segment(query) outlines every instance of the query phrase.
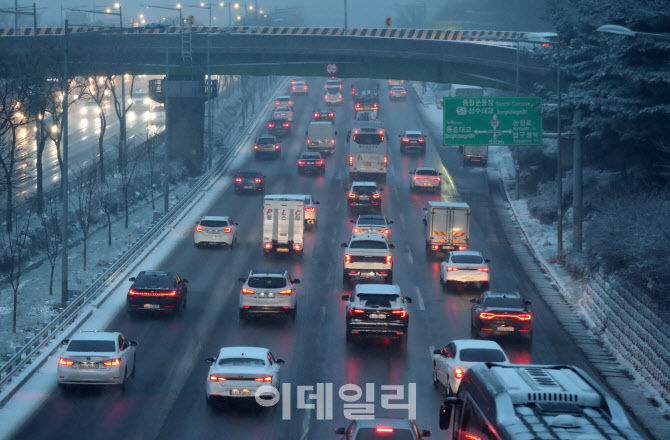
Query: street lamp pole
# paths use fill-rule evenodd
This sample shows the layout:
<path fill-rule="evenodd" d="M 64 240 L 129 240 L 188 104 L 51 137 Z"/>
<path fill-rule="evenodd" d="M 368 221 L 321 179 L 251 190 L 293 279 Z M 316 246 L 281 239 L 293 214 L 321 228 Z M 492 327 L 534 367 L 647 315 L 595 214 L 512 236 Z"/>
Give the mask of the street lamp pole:
<path fill-rule="evenodd" d="M 347 21 L 348 17 L 347 10 L 347 0 L 344 0 L 344 35 L 347 35 L 348 33 L 348 25 Z"/>
<path fill-rule="evenodd" d="M 515 147 L 516 158 L 515 171 L 515 199 L 519 201 L 520 195 L 519 185 L 520 165 L 520 150 L 518 144 Z M 519 38 L 517 35 L 516 42 L 516 76 L 515 80 L 516 90 L 516 96 L 519 97 L 519 61 L 520 49 Z"/>
<path fill-rule="evenodd" d="M 169 71 L 169 32 L 166 32 L 165 47 L 165 78 L 161 88 L 165 99 L 164 107 L 165 113 L 164 123 L 165 141 L 164 170 L 164 214 L 167 214 L 169 207 L 169 138 L 168 121 L 169 89 L 165 86 L 169 83 L 168 79 Z"/>
<path fill-rule="evenodd" d="M 562 160 L 561 147 L 562 132 L 561 121 L 561 85 L 560 81 L 561 67 L 561 59 L 560 52 L 561 42 L 560 38 L 557 38 L 557 61 L 556 78 L 557 100 L 557 153 L 556 170 L 557 174 L 556 178 L 557 188 L 557 252 L 559 259 L 563 252 L 563 232 L 562 217 L 563 213 L 562 206 L 562 173 L 561 158 Z"/>
<path fill-rule="evenodd" d="M 211 53 L 211 39 L 210 41 L 211 32 L 207 32 L 207 75 L 208 81 L 207 85 L 208 105 L 208 117 L 207 115 L 208 123 L 208 170 L 212 168 L 213 156 L 213 111 L 212 92 L 211 65 L 210 55 Z"/>
<path fill-rule="evenodd" d="M 68 37 L 68 21 L 66 18 L 64 28 L 64 36 L 65 42 L 63 68 L 63 108 L 61 128 L 63 130 L 62 137 L 62 151 L 63 155 L 62 159 L 63 163 L 62 183 L 63 191 L 61 195 L 62 208 L 61 247 L 61 306 L 65 307 L 69 297 L 68 276 L 68 253 L 69 197 L 69 186 L 68 175 L 69 171 L 68 156 L 68 105 L 69 84 L 68 61 L 69 44 Z"/>

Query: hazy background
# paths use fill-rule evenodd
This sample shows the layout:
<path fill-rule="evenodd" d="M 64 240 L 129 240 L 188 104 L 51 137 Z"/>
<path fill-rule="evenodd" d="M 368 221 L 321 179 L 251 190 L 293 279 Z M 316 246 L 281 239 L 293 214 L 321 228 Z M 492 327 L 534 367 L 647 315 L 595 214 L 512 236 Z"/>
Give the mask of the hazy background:
<path fill-rule="evenodd" d="M 392 17 L 394 27 L 511 30 L 534 31 L 552 30 L 545 18 L 545 0 L 508 0 L 503 2 L 492 0 L 425 0 L 421 1 L 365 0 L 348 0 L 348 27 L 384 27 L 384 17 Z M 245 2 L 268 14 L 267 25 L 286 26 L 343 27 L 343 0 L 253 0 Z M 102 10 L 113 5 L 114 1 L 92 0 L 35 0 L 38 11 L 38 26 L 62 26 L 62 18 L 68 18 L 72 24 L 118 25 L 119 17 L 61 11 L 63 7 Z M 139 14 L 143 12 L 147 23 L 158 22 L 164 17 L 175 19 L 178 15 L 177 11 L 144 8 L 143 4 L 176 7 L 177 1 L 157 0 L 120 0 L 123 11 L 124 26 L 130 26 L 133 19 L 140 21 Z M 198 24 L 209 25 L 209 8 L 199 8 L 200 0 L 186 0 L 181 2 L 183 6 L 183 16 L 194 15 Z M 219 7 L 219 1 L 212 1 L 213 25 L 228 26 L 228 7 Z M 14 16 L 0 13 L 0 25 L 14 27 Z M 14 0 L 1 0 L 0 5 L 1 9 L 14 9 Z M 21 17 L 20 27 L 32 26 L 32 17 Z M 33 1 L 18 0 L 19 8 L 32 8 Z M 243 12 L 233 10 L 233 25 L 238 15 L 244 16 Z"/>

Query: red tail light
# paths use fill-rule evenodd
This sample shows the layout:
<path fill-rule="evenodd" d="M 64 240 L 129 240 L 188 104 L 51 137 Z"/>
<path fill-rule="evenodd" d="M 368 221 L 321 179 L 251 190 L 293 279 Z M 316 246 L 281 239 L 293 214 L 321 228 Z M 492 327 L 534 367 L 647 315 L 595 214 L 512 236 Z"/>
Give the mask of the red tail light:
<path fill-rule="evenodd" d="M 261 183 L 262 181 L 262 179 L 260 178 L 255 178 L 255 183 Z"/>
<path fill-rule="evenodd" d="M 288 104 L 289 107 L 293 105 L 293 101 L 289 101 Z"/>
<path fill-rule="evenodd" d="M 299 160 L 298 163 L 299 166 L 302 166 L 306 165 L 306 161 L 302 160 Z"/>
<path fill-rule="evenodd" d="M 374 193 L 372 196 L 373 199 L 380 199 L 380 194 L 378 193 Z"/>
<path fill-rule="evenodd" d="M 291 295 L 291 294 L 293 290 L 291 289 L 286 289 L 288 290 L 283 290 L 279 292 L 279 295 Z"/>
<path fill-rule="evenodd" d="M 293 247 L 295 251 L 299 251 L 302 250 L 303 247 L 302 244 L 294 244 L 294 246 Z"/>
<path fill-rule="evenodd" d="M 275 144 L 275 150 L 279 150 L 280 146 L 277 144 Z"/>
<path fill-rule="evenodd" d="M 467 250 L 467 247 L 465 246 L 459 246 L 458 249 L 460 251 Z"/>
<path fill-rule="evenodd" d="M 108 366 L 119 366 L 121 365 L 121 361 L 118 357 L 117 359 L 114 359 L 103 362 L 103 365 Z"/>
<path fill-rule="evenodd" d="M 273 123 L 269 123 L 268 126 L 270 128 L 274 128 L 275 126 L 275 124 Z"/>
<path fill-rule="evenodd" d="M 316 163 L 316 165 L 320 165 L 318 166 L 324 165 L 324 161 L 322 160 L 317 160 Z M 312 209 L 314 209 L 313 207 Z"/>
<path fill-rule="evenodd" d="M 406 94 L 406 91 L 403 91 L 400 93 L 405 94 Z"/>
<path fill-rule="evenodd" d="M 196 226 L 196 232 L 203 232 L 204 228 L 201 226 Z"/>
<path fill-rule="evenodd" d="M 314 212 L 316 211 L 316 207 L 307 207 L 306 209 L 305 207 L 305 212 Z"/>
<path fill-rule="evenodd" d="M 232 228 L 230 227 L 225 227 L 223 231 L 225 232 L 223 233 L 230 233 L 232 232 Z"/>
<path fill-rule="evenodd" d="M 291 85 L 294 85 L 296 81 L 295 80 L 291 80 Z"/>
<path fill-rule="evenodd" d="M 392 80 L 390 79 L 388 81 L 390 85 L 392 82 Z"/>
<path fill-rule="evenodd" d="M 447 267 L 447 271 L 458 271 L 459 269 L 455 267 Z"/>
<path fill-rule="evenodd" d="M 334 116 L 334 112 L 333 114 L 332 112 L 327 115 L 331 118 L 335 117 Z"/>
<path fill-rule="evenodd" d="M 275 103 L 275 106 L 279 106 L 280 104 L 279 100 L 278 102 L 277 100 Z"/>
<path fill-rule="evenodd" d="M 542 42 L 541 47 L 550 47 L 550 44 L 548 43 L 543 43 Z"/>
<path fill-rule="evenodd" d="M 476 269 L 479 271 L 486 272 L 490 271 L 489 270 L 488 267 L 483 267 L 481 268 Z"/>
<path fill-rule="evenodd" d="M 352 87 L 352 95 L 356 94 L 355 93 L 355 88 Z"/>
<path fill-rule="evenodd" d="M 419 139 L 418 140 L 419 143 L 424 143 L 425 141 L 425 139 L 421 138 Z"/>
<path fill-rule="evenodd" d="M 130 294 L 128 295 L 141 296 L 176 296 L 176 290 L 164 292 L 141 292 L 130 289 L 128 293 Z"/>
<path fill-rule="evenodd" d="M 306 90 L 309 88 L 306 86 L 305 85 L 303 89 Z"/>
<path fill-rule="evenodd" d="M 382 234 L 390 234 L 390 229 L 384 229 L 386 230 L 382 230 L 381 233 Z"/>
<path fill-rule="evenodd" d="M 364 310 L 360 309 L 351 309 L 350 312 L 350 316 L 355 316 L 357 314 L 364 314 L 365 312 Z"/>
<path fill-rule="evenodd" d="M 388 157 L 386 156 L 384 156 L 383 160 L 383 164 L 386 166 L 388 163 Z M 382 137 L 382 142 L 383 140 L 383 135 Z"/>
<path fill-rule="evenodd" d="M 311 141 L 309 138 L 307 139 L 306 140 L 306 144 L 309 145 Z"/>
<path fill-rule="evenodd" d="M 293 86 L 292 89 L 294 92 L 296 90 L 295 86 Z M 294 84 L 294 83 L 293 82 L 293 84 Z"/>
<path fill-rule="evenodd" d="M 314 113 L 314 117 L 316 118 L 320 117 L 320 114 L 318 113 Z"/>
<path fill-rule="evenodd" d="M 353 156 L 349 156 L 349 165 L 353 165 L 354 158 Z"/>
<path fill-rule="evenodd" d="M 266 377 L 262 377 L 256 378 L 253 380 L 260 382 L 268 382 L 272 381 L 272 376 L 268 376 Z"/>
<path fill-rule="evenodd" d="M 254 145 L 254 149 L 258 150 L 259 146 L 258 148 L 258 145 Z"/>
<path fill-rule="evenodd" d="M 332 138 L 331 140 L 331 144 L 333 144 L 334 146 L 335 142 L 335 138 Z"/>
<path fill-rule="evenodd" d="M 328 97 L 327 93 L 325 96 L 324 94 L 324 99 L 327 99 Z"/>
<path fill-rule="evenodd" d="M 358 229 L 359 228 L 354 228 L 353 231 L 354 233 L 358 234 L 362 233 L 362 230 Z"/>
<path fill-rule="evenodd" d="M 458 368 L 457 367 L 454 371 L 454 375 L 456 379 L 462 379 L 463 375 L 463 373 L 462 369 Z"/>
<path fill-rule="evenodd" d="M 415 182 L 417 180 L 423 179 L 424 180 L 432 180 L 441 181 L 441 178 L 438 176 L 415 176 L 414 178 Z"/>
<path fill-rule="evenodd" d="M 432 250 L 437 250 L 439 249 L 439 245 L 431 245 Z"/>
<path fill-rule="evenodd" d="M 344 264 L 350 264 L 351 262 L 351 255 L 347 254 L 345 254 L 344 257 Z"/>
<path fill-rule="evenodd" d="M 272 243 L 264 243 L 264 246 L 263 244 L 264 249 L 272 249 Z"/>
<path fill-rule="evenodd" d="M 355 104 L 355 109 L 360 109 L 361 107 L 361 105 L 359 104 Z"/>
<path fill-rule="evenodd" d="M 222 381 L 227 381 L 227 378 L 219 376 L 214 375 L 210 375 L 210 378 L 209 378 L 211 382 Z"/>
<path fill-rule="evenodd" d="M 354 199 L 356 198 L 356 194 L 352 192 L 351 191 L 348 195 L 349 200 L 350 199 Z"/>
<path fill-rule="evenodd" d="M 378 104 L 375 103 L 373 106 L 373 110 L 379 109 L 378 108 Z"/>
<path fill-rule="evenodd" d="M 284 123 L 283 126 L 284 127 L 288 128 L 290 125 L 289 123 Z"/>
<path fill-rule="evenodd" d="M 391 314 L 395 315 L 399 315 L 400 318 L 403 319 L 407 316 L 407 314 L 405 310 L 395 310 L 391 312 L 393 313 Z"/>
<path fill-rule="evenodd" d="M 386 265 L 391 266 L 392 264 L 392 255 L 387 255 L 385 259 Z"/>
<path fill-rule="evenodd" d="M 395 430 L 391 428 L 379 427 L 377 429 L 376 427 L 376 432 L 383 433 L 393 433 L 394 431 Z"/>
<path fill-rule="evenodd" d="M 406 137 L 403 137 L 402 140 L 402 142 L 410 142 L 410 139 Z"/>
<path fill-rule="evenodd" d="M 66 358 L 60 357 L 59 361 L 59 365 L 68 366 L 72 366 L 74 363 L 74 361 Z"/>
<path fill-rule="evenodd" d="M 236 178 L 235 181 L 236 183 L 240 183 L 242 182 L 242 178 Z"/>
<path fill-rule="evenodd" d="M 247 294 L 254 294 L 254 291 L 249 289 L 243 288 L 242 289 L 242 293 L 246 295 Z"/>

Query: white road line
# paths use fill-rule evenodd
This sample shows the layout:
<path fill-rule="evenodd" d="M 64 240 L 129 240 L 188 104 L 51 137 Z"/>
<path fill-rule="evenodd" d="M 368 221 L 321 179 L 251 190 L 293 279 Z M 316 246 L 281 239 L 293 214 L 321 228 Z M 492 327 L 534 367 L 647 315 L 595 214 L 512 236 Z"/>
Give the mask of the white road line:
<path fill-rule="evenodd" d="M 416 291 L 420 310 L 425 311 L 425 307 L 424 302 L 422 297 L 421 292 L 418 286 L 415 286 Z"/>
<path fill-rule="evenodd" d="M 408 257 L 410 264 L 414 264 L 413 257 L 412 253 L 411 248 L 408 247 Z"/>
<path fill-rule="evenodd" d="M 435 347 L 431 345 L 430 347 L 429 345 L 429 356 L 432 361 L 434 355 L 433 353 L 435 349 Z"/>

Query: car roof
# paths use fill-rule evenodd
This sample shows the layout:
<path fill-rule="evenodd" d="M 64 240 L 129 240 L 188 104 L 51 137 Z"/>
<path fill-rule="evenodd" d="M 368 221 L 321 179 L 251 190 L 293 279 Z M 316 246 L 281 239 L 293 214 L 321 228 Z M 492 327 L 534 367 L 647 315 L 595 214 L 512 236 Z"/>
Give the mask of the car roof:
<path fill-rule="evenodd" d="M 351 185 L 354 186 L 377 186 L 377 183 L 374 181 L 353 181 Z"/>
<path fill-rule="evenodd" d="M 262 175 L 262 173 L 258 171 L 254 170 L 240 170 L 235 174 L 239 175 L 243 174 L 247 174 Z"/>
<path fill-rule="evenodd" d="M 356 294 L 366 293 L 365 294 L 371 293 L 374 294 L 393 294 L 400 295 L 401 293 L 400 287 L 398 285 L 376 284 L 358 284 L 355 289 Z"/>
<path fill-rule="evenodd" d="M 404 133 L 408 135 L 416 135 L 421 136 L 424 134 L 420 131 L 416 131 L 406 130 Z"/>
<path fill-rule="evenodd" d="M 430 167 L 418 167 L 414 169 L 416 170 L 414 171 L 420 171 L 418 170 L 427 171 L 433 171 L 437 172 L 438 171 L 434 168 Z"/>
<path fill-rule="evenodd" d="M 372 428 L 381 426 L 398 429 L 406 429 L 413 430 L 412 424 L 412 420 L 408 419 L 394 418 L 376 418 L 374 419 L 358 419 L 357 424 L 358 428 Z"/>
<path fill-rule="evenodd" d="M 288 95 L 280 95 L 276 97 L 276 99 L 280 100 L 278 99 L 285 100 L 283 99 L 291 100 L 291 97 Z"/>
<path fill-rule="evenodd" d="M 278 269 L 271 270 L 265 269 L 252 269 L 249 275 L 252 276 L 272 276 L 277 277 L 275 276 L 284 277 L 287 271 L 286 270 Z"/>
<path fill-rule="evenodd" d="M 116 332 L 90 331 L 79 331 L 72 336 L 69 340 L 92 340 L 109 341 L 111 340 L 116 341 L 120 333 Z"/>
<path fill-rule="evenodd" d="M 451 251 L 451 256 L 457 256 L 461 255 L 464 256 L 466 255 L 471 256 L 469 255 L 476 256 L 482 256 L 481 252 L 475 251 Z"/>
<path fill-rule="evenodd" d="M 223 221 L 229 221 L 230 217 L 228 216 L 203 216 L 201 220 Z"/>
<path fill-rule="evenodd" d="M 265 348 L 257 347 L 248 347 L 240 346 L 238 347 L 224 347 L 220 349 L 219 353 L 219 357 L 245 357 L 262 359 L 266 360 L 266 356 L 269 349 Z"/>
<path fill-rule="evenodd" d="M 523 299 L 523 298 L 519 292 L 498 292 L 486 291 L 485 293 L 484 291 L 484 296 L 488 298 L 516 298 Z"/>
<path fill-rule="evenodd" d="M 359 235 L 353 236 L 351 237 L 351 241 L 378 241 L 386 243 L 386 238 L 380 235 L 372 234 L 361 234 Z"/>
<path fill-rule="evenodd" d="M 357 222 L 361 220 L 376 219 L 387 221 L 386 217 L 382 215 L 359 215 L 357 219 Z"/>
<path fill-rule="evenodd" d="M 457 350 L 469 348 L 490 349 L 498 349 L 504 352 L 501 346 L 495 341 L 491 340 L 469 339 L 462 339 L 450 341 L 450 345 L 452 343 L 456 345 Z"/>

